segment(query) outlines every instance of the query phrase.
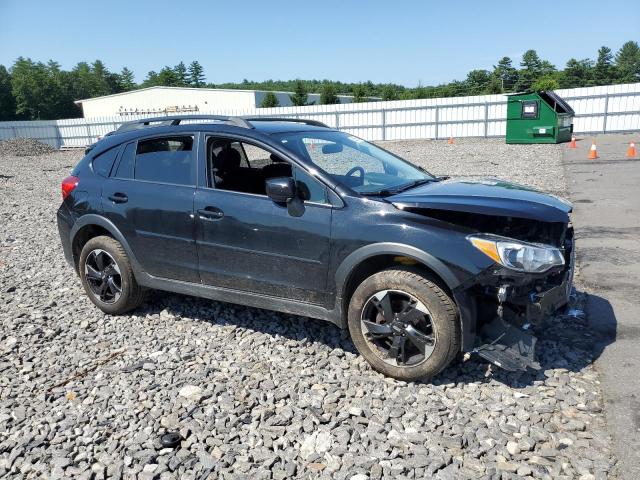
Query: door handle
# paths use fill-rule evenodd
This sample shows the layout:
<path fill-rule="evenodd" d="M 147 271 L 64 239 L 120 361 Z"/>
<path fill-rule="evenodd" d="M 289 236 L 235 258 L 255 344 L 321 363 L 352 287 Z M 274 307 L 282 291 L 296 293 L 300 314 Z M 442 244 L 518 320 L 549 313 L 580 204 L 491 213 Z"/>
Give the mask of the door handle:
<path fill-rule="evenodd" d="M 127 195 L 124 194 L 119 192 L 117 192 L 112 195 L 108 196 L 108 199 L 114 202 L 115 203 L 125 203 L 129 200 L 128 199 Z"/>
<path fill-rule="evenodd" d="M 206 220 L 217 220 L 223 218 L 224 214 L 221 210 L 215 207 L 209 206 L 202 209 L 197 210 L 198 213 L 201 219 Z"/>

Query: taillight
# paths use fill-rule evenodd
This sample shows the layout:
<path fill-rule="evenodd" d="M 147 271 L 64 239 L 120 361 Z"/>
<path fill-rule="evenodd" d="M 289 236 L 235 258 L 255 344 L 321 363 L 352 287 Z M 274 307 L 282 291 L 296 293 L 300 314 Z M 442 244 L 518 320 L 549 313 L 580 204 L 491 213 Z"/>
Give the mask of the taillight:
<path fill-rule="evenodd" d="M 67 197 L 77 186 L 79 181 L 78 177 L 74 176 L 69 176 L 63 180 L 61 185 L 62 195 L 63 200 L 67 198 Z"/>

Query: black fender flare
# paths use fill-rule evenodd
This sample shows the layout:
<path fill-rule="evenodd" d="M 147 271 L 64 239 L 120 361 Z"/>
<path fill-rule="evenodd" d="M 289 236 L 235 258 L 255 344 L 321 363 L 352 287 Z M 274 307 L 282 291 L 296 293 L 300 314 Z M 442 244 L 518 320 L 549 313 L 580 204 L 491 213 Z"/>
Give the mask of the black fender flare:
<path fill-rule="evenodd" d="M 130 246 L 124 236 L 112 222 L 104 217 L 96 214 L 87 214 L 80 217 L 74 224 L 70 232 L 70 241 L 72 246 L 76 236 L 80 230 L 84 227 L 93 225 L 102 227 L 110 233 L 123 247 L 131 263 L 132 268 L 135 274 L 142 271 L 141 267 Z"/>
<path fill-rule="evenodd" d="M 343 294 L 347 279 L 355 267 L 368 258 L 380 255 L 393 255 L 404 256 L 412 258 L 428 267 L 436 273 L 445 283 L 449 289 L 453 291 L 461 283 L 444 263 L 432 255 L 425 251 L 409 245 L 391 242 L 384 242 L 367 245 L 359 248 L 348 255 L 342 262 L 336 271 L 335 278 L 337 292 Z"/>
<path fill-rule="evenodd" d="M 346 283 L 349 276 L 358 265 L 368 258 L 380 255 L 397 255 L 412 258 L 426 266 L 439 276 L 449 289 L 458 308 L 460 317 L 462 338 L 462 350 L 467 351 L 472 347 L 475 336 L 475 329 L 476 315 L 474 301 L 462 290 L 462 283 L 445 263 L 423 250 L 409 245 L 389 242 L 366 245 L 350 253 L 342 262 L 335 273 L 336 289 L 339 294 L 336 300 L 336 305 L 341 306 L 345 293 Z"/>

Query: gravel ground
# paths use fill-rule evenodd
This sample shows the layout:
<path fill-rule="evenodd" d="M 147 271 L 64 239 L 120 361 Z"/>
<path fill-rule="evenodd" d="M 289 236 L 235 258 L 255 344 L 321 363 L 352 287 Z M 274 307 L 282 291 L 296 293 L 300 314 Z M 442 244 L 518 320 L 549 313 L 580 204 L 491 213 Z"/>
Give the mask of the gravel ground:
<path fill-rule="evenodd" d="M 18 137 L 11 139 L 0 141 L 0 156 L 35 156 L 48 154 L 53 152 L 55 150 L 50 145 L 43 143 L 34 139 Z"/>
<path fill-rule="evenodd" d="M 156 294 L 148 305 L 128 316 L 112 317 L 98 311 L 85 296 L 77 277 L 64 261 L 55 224 L 55 211 L 60 203 L 59 183 L 80 157 L 79 152 L 60 152 L 32 158 L 0 157 L 0 471 L 12 478 L 106 477 L 180 479 L 229 478 L 336 478 L 340 479 L 417 478 L 611 478 L 614 465 L 604 421 L 597 374 L 591 365 L 596 352 L 584 319 L 570 317 L 544 332 L 540 343 L 542 373 L 509 374 L 475 359 L 454 364 L 431 383 L 403 383 L 376 374 L 356 353 L 347 335 L 328 323 L 255 309 L 171 294 Z M 557 147 L 510 147 L 494 140 L 445 142 L 388 142 L 386 146 L 440 174 L 493 174 L 560 192 L 565 191 Z M 177 449 L 163 449 L 158 438 L 167 431 L 179 431 L 184 440 Z"/>

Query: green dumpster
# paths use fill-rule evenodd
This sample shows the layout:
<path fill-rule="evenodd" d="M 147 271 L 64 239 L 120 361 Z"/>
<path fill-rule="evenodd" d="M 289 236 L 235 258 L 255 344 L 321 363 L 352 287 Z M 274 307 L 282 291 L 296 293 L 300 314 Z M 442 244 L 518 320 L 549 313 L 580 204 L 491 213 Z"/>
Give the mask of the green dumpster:
<path fill-rule="evenodd" d="M 570 141 L 573 131 L 573 120 L 575 112 L 566 102 L 552 90 L 532 92 L 518 93 L 508 95 L 506 135 L 506 144 L 559 143 Z"/>

